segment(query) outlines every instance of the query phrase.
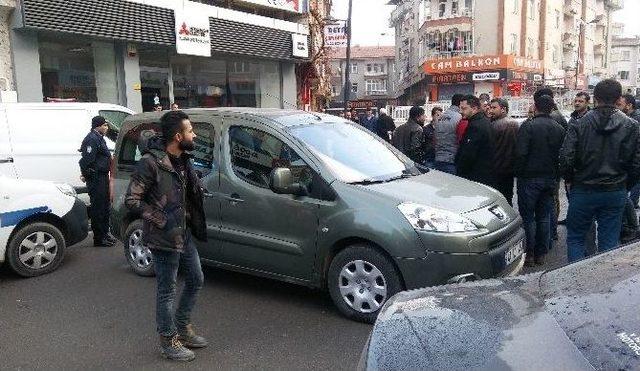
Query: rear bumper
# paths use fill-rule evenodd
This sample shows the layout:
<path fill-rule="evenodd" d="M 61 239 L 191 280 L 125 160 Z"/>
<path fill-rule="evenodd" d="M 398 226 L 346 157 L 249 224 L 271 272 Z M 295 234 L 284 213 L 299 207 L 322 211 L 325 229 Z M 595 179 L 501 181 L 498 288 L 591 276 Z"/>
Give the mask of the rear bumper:
<path fill-rule="evenodd" d="M 88 235 L 89 228 L 88 221 L 87 206 L 79 199 L 77 197 L 72 208 L 67 214 L 62 217 L 66 227 L 66 232 L 65 236 L 67 247 L 78 243 L 84 240 Z"/>
<path fill-rule="evenodd" d="M 497 246 L 483 253 L 461 253 L 427 252 L 425 258 L 396 258 L 395 261 L 401 272 L 407 289 L 413 289 L 444 284 L 456 279 L 460 276 L 465 276 L 482 279 L 520 274 L 524 261 L 524 253 L 507 267 L 505 261 L 505 253 L 512 247 L 524 239 L 524 232 L 523 228 L 518 228 L 508 238 L 497 243 Z M 489 238 L 486 243 L 491 243 Z"/>

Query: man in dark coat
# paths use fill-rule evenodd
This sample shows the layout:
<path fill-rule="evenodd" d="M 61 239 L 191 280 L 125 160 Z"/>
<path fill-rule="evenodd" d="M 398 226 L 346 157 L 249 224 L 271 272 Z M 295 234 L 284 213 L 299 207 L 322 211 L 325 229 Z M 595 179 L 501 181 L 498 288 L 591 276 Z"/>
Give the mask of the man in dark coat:
<path fill-rule="evenodd" d="M 390 142 L 390 133 L 393 133 L 396 128 L 394 121 L 392 117 L 388 115 L 386 108 L 381 108 L 379 118 L 378 116 L 377 134 L 382 138 L 388 142 Z"/>
<path fill-rule="evenodd" d="M 407 122 L 396 129 L 393 136 L 393 145 L 405 155 L 418 164 L 422 164 L 424 160 L 423 135 L 423 129 L 422 127 L 426 118 L 424 108 L 417 106 L 415 106 L 410 109 L 409 118 Z"/>
<path fill-rule="evenodd" d="M 472 95 L 468 95 L 461 101 L 460 108 L 463 117 L 468 119 L 469 123 L 466 131 L 457 153 L 456 160 L 457 175 L 467 179 L 481 183 L 490 186 L 494 186 L 493 167 L 495 152 L 494 142 L 491 124 L 482 109 L 482 105 L 479 99 Z"/>

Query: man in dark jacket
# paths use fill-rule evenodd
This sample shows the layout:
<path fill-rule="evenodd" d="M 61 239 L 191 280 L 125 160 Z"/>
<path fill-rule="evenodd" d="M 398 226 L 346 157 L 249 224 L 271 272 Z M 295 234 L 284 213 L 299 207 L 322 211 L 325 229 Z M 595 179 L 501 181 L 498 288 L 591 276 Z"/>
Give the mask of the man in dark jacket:
<path fill-rule="evenodd" d="M 468 95 L 460 102 L 460 110 L 463 117 L 469 120 L 469 124 L 466 131 L 457 153 L 455 162 L 458 176 L 494 187 L 493 164 L 495 157 L 495 151 L 493 135 L 490 122 L 482 110 L 482 106 L 480 100 L 476 97 L 472 95 Z"/>
<path fill-rule="evenodd" d="M 527 244 L 527 251 L 526 264 L 530 266 L 537 264 L 543 264 L 550 245 L 549 233 L 550 223 L 550 215 L 553 211 L 553 197 L 558 179 L 558 158 L 565 134 L 565 130 L 550 115 L 555 104 L 552 97 L 544 95 L 535 99 L 535 117 L 523 123 L 517 134 L 515 173 L 518 178 L 518 202 L 519 210 L 524 225 Z"/>
<path fill-rule="evenodd" d="M 572 124 L 577 120 L 581 118 L 589 112 L 590 95 L 586 92 L 579 92 L 574 99 L 574 108 L 575 110 L 571 113 L 570 118 L 568 124 Z"/>
<path fill-rule="evenodd" d="M 638 199 L 640 196 L 640 184 L 628 184 L 627 186 L 630 191 L 630 196 L 626 204 L 623 219 L 623 225 L 621 235 L 621 240 L 624 244 L 637 238 L 640 231 L 640 226 L 638 222 L 638 218 L 636 213 L 635 208 L 638 203 Z M 629 94 L 625 94 L 620 98 L 615 106 L 628 116 L 638 122 L 640 122 L 640 111 L 636 109 L 636 100 L 634 96 Z"/>
<path fill-rule="evenodd" d="M 594 90 L 596 108 L 570 126 L 562 150 L 560 158 L 561 172 L 570 188 L 569 205 L 567 220 L 567 246 L 569 263 L 585 257 L 585 237 L 594 216 L 598 225 L 598 250 L 603 251 L 612 249 L 618 246 L 623 213 L 627 197 L 626 184 L 635 184 L 640 176 L 640 137 L 637 123 L 613 106 L 621 96 L 622 90 L 620 83 L 610 78 L 597 84 Z"/>
<path fill-rule="evenodd" d="M 367 108 L 366 114 L 361 120 L 361 125 L 373 133 L 377 133 L 378 131 L 378 120 L 373 113 L 371 108 Z"/>
<path fill-rule="evenodd" d="M 435 161 L 434 169 L 455 175 L 456 174 L 455 159 L 458 149 L 460 140 L 457 137 L 457 129 L 462 119 L 460 111 L 460 103 L 465 96 L 461 94 L 454 94 L 451 101 L 451 105 L 442 115 L 442 116 L 435 125 L 434 129 Z"/>
<path fill-rule="evenodd" d="M 378 116 L 377 134 L 382 138 L 388 142 L 390 142 L 390 133 L 393 133 L 396 128 L 393 118 L 389 116 L 385 108 L 381 108 L 379 118 Z"/>
<path fill-rule="evenodd" d="M 425 166 L 430 168 L 434 168 L 435 162 L 435 126 L 438 120 L 442 117 L 443 113 L 443 109 L 440 107 L 434 107 L 431 111 L 431 122 L 423 126 L 423 140 L 425 156 L 424 162 Z"/>
<path fill-rule="evenodd" d="M 640 110 L 637 109 L 637 103 L 636 99 L 633 95 L 629 94 L 625 94 L 620 98 L 615 106 L 628 116 L 636 121 L 640 123 Z"/>
<path fill-rule="evenodd" d="M 408 121 L 396 129 L 393 136 L 393 145 L 405 155 L 418 164 L 422 164 L 424 160 L 423 137 L 423 131 L 422 127 L 426 118 L 424 108 L 417 106 L 415 106 L 410 109 Z"/>
<path fill-rule="evenodd" d="M 170 111 L 161 117 L 162 138 L 152 138 L 131 179 L 125 199 L 126 206 L 134 213 L 143 219 L 143 243 L 152 250 L 157 283 L 156 323 L 159 334 L 162 355 L 169 359 L 179 361 L 189 361 L 195 359 L 195 354 L 187 348 L 199 348 L 207 346 L 207 341 L 203 337 L 196 335 L 191 323 L 191 314 L 199 291 L 203 284 L 203 275 L 199 257 L 194 240 L 206 241 L 206 228 L 204 212 L 202 187 L 186 151 L 193 151 L 195 134 L 188 116 L 183 111 Z M 176 278 L 180 266 L 185 273 L 185 284 L 175 314 L 172 312 L 176 294 Z"/>
<path fill-rule="evenodd" d="M 97 116 L 92 119 L 92 129 L 82 142 L 80 150 L 82 156 L 79 164 L 83 180 L 86 182 L 91 203 L 90 212 L 91 225 L 93 230 L 94 246 L 99 247 L 109 247 L 114 245 L 116 240 L 109 232 L 110 197 L 109 182 L 109 175 L 111 160 L 111 154 L 105 141 L 104 136 L 109 129 L 108 124 L 105 118 L 101 116 Z"/>
<path fill-rule="evenodd" d="M 499 98 L 494 98 L 490 103 L 489 112 L 495 144 L 495 150 L 494 171 L 496 189 L 502 193 L 511 206 L 513 201 L 514 175 L 514 164 L 516 141 L 518 130 L 518 125 L 516 121 L 508 117 L 509 109 L 509 105 L 506 100 Z"/>

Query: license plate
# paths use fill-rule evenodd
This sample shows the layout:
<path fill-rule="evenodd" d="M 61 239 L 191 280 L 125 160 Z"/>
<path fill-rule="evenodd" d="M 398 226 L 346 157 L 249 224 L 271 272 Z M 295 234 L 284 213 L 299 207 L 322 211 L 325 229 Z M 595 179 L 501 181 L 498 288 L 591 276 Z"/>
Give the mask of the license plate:
<path fill-rule="evenodd" d="M 524 252 L 524 240 L 522 240 L 518 242 L 513 246 L 507 250 L 504 257 L 505 261 L 505 266 L 509 266 L 510 265 L 520 257 Z"/>

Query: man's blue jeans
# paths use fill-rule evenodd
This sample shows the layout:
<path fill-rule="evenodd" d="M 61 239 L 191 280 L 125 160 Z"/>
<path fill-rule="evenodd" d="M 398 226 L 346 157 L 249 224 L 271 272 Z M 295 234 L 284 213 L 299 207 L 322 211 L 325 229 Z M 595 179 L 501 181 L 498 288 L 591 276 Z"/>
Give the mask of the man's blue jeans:
<path fill-rule="evenodd" d="M 518 200 L 518 206 L 520 214 L 523 220 L 523 225 L 525 230 L 527 255 L 533 257 L 541 257 L 547 254 L 549 248 L 550 238 L 549 240 L 550 216 L 553 205 L 553 195 L 555 191 L 557 181 L 553 178 L 518 178 L 517 184 Z"/>
<path fill-rule="evenodd" d="M 457 172 L 455 164 L 446 162 L 436 161 L 434 166 L 436 170 L 444 172 L 449 174 L 456 175 Z"/>
<path fill-rule="evenodd" d="M 152 250 L 156 276 L 157 286 L 156 318 L 158 334 L 167 337 L 171 337 L 191 323 L 190 319 L 191 313 L 204 280 L 199 255 L 191 234 L 187 232 L 184 251 L 182 253 L 170 251 Z M 174 315 L 173 308 L 176 297 L 176 284 L 178 271 L 181 266 L 184 274 L 184 288 Z"/>
<path fill-rule="evenodd" d="M 638 183 L 631 188 L 630 193 L 630 197 L 633 203 L 634 207 L 637 207 L 639 203 L 640 197 L 640 183 Z"/>
<path fill-rule="evenodd" d="M 574 188 L 569 193 L 569 208 L 567 216 L 567 239 L 568 261 L 572 262 L 585 258 L 585 237 L 591 226 L 593 220 L 597 220 L 598 251 L 606 251 L 618 247 L 623 215 L 628 193 L 624 189 L 617 191 L 597 191 Z"/>

